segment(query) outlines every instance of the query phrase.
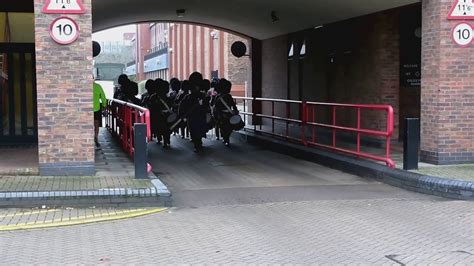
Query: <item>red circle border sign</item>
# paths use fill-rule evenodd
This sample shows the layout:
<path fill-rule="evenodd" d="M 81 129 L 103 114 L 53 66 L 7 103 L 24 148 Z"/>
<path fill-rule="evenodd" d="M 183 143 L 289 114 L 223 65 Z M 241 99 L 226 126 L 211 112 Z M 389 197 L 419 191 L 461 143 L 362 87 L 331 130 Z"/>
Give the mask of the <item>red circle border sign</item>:
<path fill-rule="evenodd" d="M 452 39 L 454 43 L 460 47 L 465 48 L 470 46 L 474 41 L 474 36 L 471 42 L 470 42 L 464 45 L 458 43 L 454 37 L 454 34 L 455 30 L 459 25 L 464 24 L 469 25 L 471 29 L 471 34 L 474 33 L 474 28 L 473 24 L 472 24 L 468 22 L 463 21 L 463 22 L 456 23 L 453 27 L 450 33 Z"/>
<path fill-rule="evenodd" d="M 57 43 L 63 45 L 68 45 L 73 43 L 79 38 L 80 32 L 80 28 L 76 21 L 73 19 L 69 17 L 65 16 L 62 16 L 57 18 L 50 24 L 49 29 L 49 33 L 51 38 Z M 59 40 L 53 33 L 53 27 L 56 22 L 62 19 L 70 20 L 76 29 L 76 33 L 70 40 L 66 41 Z"/>

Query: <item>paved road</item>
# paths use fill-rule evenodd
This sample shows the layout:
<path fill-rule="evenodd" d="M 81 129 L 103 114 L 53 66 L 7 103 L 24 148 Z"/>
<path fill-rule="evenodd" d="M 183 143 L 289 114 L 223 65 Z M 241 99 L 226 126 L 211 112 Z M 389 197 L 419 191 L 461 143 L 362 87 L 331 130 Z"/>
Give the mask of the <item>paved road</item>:
<path fill-rule="evenodd" d="M 164 150 L 161 146 L 154 144 L 149 144 L 149 155 L 150 161 L 156 170 L 156 173 L 173 192 L 174 206 L 182 207 L 208 205 L 276 202 L 310 200 L 339 199 L 415 198 L 419 198 L 423 196 L 383 184 L 372 179 L 363 178 L 332 169 L 310 162 L 297 159 L 284 155 L 268 151 L 258 147 L 248 145 L 236 134 L 231 148 L 226 148 L 221 142 L 217 141 L 211 136 L 204 142 L 205 148 L 202 153 L 196 154 L 192 152 L 192 144 L 188 141 L 172 136 L 172 150 Z"/>
<path fill-rule="evenodd" d="M 452 201 L 408 192 L 369 180 L 349 175 L 310 163 L 271 153 L 237 143 L 231 150 L 220 148 L 220 143 L 207 143 L 207 151 L 197 155 L 193 154 L 189 142 L 175 143 L 172 150 L 164 152 L 160 147 L 152 148 L 150 154 L 163 178 L 173 191 L 176 206 L 164 212 L 134 219 L 71 227 L 26 231 L 0 232 L 1 264 L 24 263 L 230 263 L 356 264 L 443 264 L 474 265 L 474 206 L 472 202 Z M 205 175 L 198 172 L 206 166 L 214 166 Z M 256 161 L 251 166 L 245 165 L 246 160 Z M 239 178 L 239 173 L 247 173 Z"/>

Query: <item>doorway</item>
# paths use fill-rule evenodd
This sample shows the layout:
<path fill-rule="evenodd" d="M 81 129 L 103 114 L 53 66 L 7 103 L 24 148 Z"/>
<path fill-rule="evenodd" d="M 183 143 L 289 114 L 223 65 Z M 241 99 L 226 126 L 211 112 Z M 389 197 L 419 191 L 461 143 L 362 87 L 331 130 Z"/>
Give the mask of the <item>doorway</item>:
<path fill-rule="evenodd" d="M 36 144 L 38 135 L 37 124 L 36 89 L 35 66 L 35 48 L 34 44 L 26 43 L 0 43 L 0 145 Z"/>

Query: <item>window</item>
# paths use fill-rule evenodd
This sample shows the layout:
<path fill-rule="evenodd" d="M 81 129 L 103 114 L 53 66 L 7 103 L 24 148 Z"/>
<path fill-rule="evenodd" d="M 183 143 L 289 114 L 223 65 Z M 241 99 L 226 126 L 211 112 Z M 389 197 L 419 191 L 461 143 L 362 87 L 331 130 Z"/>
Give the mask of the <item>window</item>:
<path fill-rule="evenodd" d="M 150 43 L 151 41 L 150 45 L 151 49 L 155 48 L 157 46 L 156 39 L 156 23 L 154 23 L 150 28 Z"/>
<path fill-rule="evenodd" d="M 290 47 L 288 55 L 288 59 L 292 59 L 294 55 L 294 44 L 292 43 Z"/>
<path fill-rule="evenodd" d="M 301 58 L 305 56 L 306 54 L 306 41 L 303 41 L 303 43 L 300 50 L 300 56 Z"/>

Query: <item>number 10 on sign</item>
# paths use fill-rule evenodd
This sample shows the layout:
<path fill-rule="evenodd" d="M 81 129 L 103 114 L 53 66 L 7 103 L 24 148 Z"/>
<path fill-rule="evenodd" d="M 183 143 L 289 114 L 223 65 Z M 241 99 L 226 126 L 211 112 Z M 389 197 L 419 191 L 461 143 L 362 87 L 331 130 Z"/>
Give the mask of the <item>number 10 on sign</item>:
<path fill-rule="evenodd" d="M 77 23 L 72 19 L 68 17 L 59 17 L 51 23 L 49 31 L 51 37 L 56 43 L 64 45 L 70 44 L 77 40 L 79 36 L 79 28 Z"/>
<path fill-rule="evenodd" d="M 472 26 L 468 23 L 463 22 L 458 24 L 453 28 L 451 35 L 452 34 L 453 39 L 456 44 L 462 47 L 466 47 L 470 45 L 472 42 L 474 38 L 474 31 Z"/>

